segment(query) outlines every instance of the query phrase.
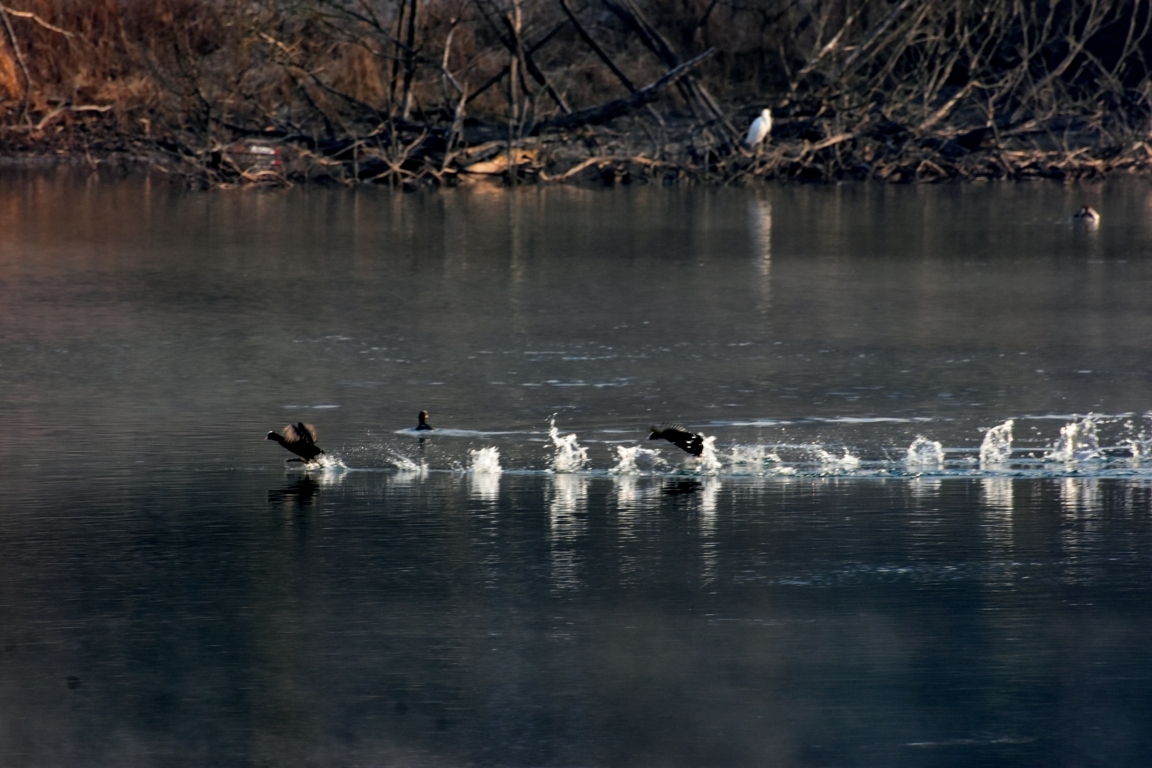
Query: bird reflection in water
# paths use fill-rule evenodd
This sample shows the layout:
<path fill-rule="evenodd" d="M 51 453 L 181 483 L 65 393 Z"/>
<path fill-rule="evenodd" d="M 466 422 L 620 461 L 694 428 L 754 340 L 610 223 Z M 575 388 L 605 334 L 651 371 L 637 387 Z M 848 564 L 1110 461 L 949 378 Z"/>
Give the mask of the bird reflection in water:
<path fill-rule="evenodd" d="M 314 480 L 308 475 L 294 480 L 282 488 L 268 490 L 267 495 L 268 504 L 276 508 L 287 511 L 303 512 L 311 508 L 314 504 L 316 492 L 318 487 Z"/>
<path fill-rule="evenodd" d="M 673 496 L 678 496 L 695 494 L 703 488 L 703 484 L 699 481 L 694 479 L 688 479 L 686 480 L 678 480 L 665 482 L 662 487 L 661 491 L 664 495 Z"/>
<path fill-rule="evenodd" d="M 421 410 L 418 415 L 418 425 L 413 429 L 420 433 L 429 433 L 433 431 L 433 427 L 427 421 L 429 414 L 426 410 Z M 418 443 L 419 450 L 423 453 L 425 446 L 426 434 L 421 434 Z"/>

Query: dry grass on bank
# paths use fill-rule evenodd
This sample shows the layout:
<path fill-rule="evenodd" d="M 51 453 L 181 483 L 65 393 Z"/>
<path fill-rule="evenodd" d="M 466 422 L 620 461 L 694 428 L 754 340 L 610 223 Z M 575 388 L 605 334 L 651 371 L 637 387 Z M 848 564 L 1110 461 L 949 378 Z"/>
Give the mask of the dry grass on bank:
<path fill-rule="evenodd" d="M 491 174 L 511 180 L 690 180 L 708 183 L 743 182 L 761 178 L 929 180 L 952 178 L 1075 177 L 1150 170 L 1152 0 L 362 0 L 0 0 L 0 152 L 132 156 L 213 183 L 320 178 L 420 186 Z M 751 152 L 739 144 L 743 129 L 762 106 L 771 106 L 777 121 L 769 143 Z"/>

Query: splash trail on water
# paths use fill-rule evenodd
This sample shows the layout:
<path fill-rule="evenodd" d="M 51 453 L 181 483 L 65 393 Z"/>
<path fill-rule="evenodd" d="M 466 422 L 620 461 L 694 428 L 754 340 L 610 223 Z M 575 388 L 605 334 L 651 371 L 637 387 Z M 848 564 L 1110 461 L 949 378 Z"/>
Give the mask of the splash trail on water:
<path fill-rule="evenodd" d="M 1011 457 L 1013 437 L 1012 433 L 1014 421 L 1010 419 L 1003 423 L 987 430 L 981 445 L 979 455 L 980 467 L 985 468 L 1002 466 L 1008 463 Z"/>
<path fill-rule="evenodd" d="M 912 420 L 858 419 L 852 424 L 807 440 L 783 440 L 796 421 L 766 427 L 765 420 L 717 425 L 726 432 L 706 436 L 700 457 L 662 452 L 648 447 L 642 438 L 622 443 L 619 429 L 602 429 L 585 437 L 583 445 L 576 433 L 562 434 L 552 417 L 544 442 L 520 437 L 528 433 L 473 433 L 500 444 L 477 448 L 440 443 L 435 463 L 394 453 L 387 460 L 397 471 L 411 475 L 439 471 L 465 471 L 475 477 L 509 471 L 554 474 L 628 476 L 682 476 L 780 479 L 810 477 L 906 478 L 1121 477 L 1152 478 L 1152 415 L 1022 415 L 979 430 L 979 442 L 967 446 L 931 435 L 930 423 L 918 422 L 921 432 L 908 444 L 903 432 L 887 433 L 888 425 L 908 425 Z M 324 468 L 316 464 L 301 469 L 339 471 L 346 469 L 342 461 L 323 456 Z M 724 442 L 741 429 L 757 429 L 761 439 L 749 442 L 746 438 Z M 952 422 L 943 422 L 954 440 L 963 432 Z M 1058 427 L 1046 426 L 1062 420 Z"/>
<path fill-rule="evenodd" d="M 417 462 L 407 457 L 394 454 L 390 460 L 398 471 L 405 473 L 427 474 L 429 467 L 425 461 Z"/>
<path fill-rule="evenodd" d="M 709 475 L 716 475 L 720 473 L 724 465 L 718 453 L 715 445 L 716 441 L 716 436 L 705 436 L 703 442 L 703 450 L 697 460 L 698 470 L 700 474 Z"/>
<path fill-rule="evenodd" d="M 577 435 L 573 433 L 562 437 L 555 423 L 555 417 L 551 417 L 548 435 L 554 449 L 552 464 L 553 471 L 557 473 L 568 473 L 579 472 L 588 463 L 588 449 L 578 444 Z"/>
<path fill-rule="evenodd" d="M 945 454 L 942 443 L 930 440 L 923 436 L 917 436 L 913 443 L 909 446 L 905 460 L 906 465 L 911 469 L 919 471 L 928 470 L 938 470 L 944 466 Z"/>
<path fill-rule="evenodd" d="M 642 474 L 645 470 L 641 467 L 642 463 L 648 467 L 647 471 L 655 471 L 662 467 L 666 467 L 667 463 L 658 451 L 640 446 L 630 446 L 618 445 L 614 447 L 618 457 L 617 464 L 608 470 L 609 474 L 616 475 L 635 475 Z"/>
<path fill-rule="evenodd" d="M 1083 419 L 1070 423 L 1061 428 L 1060 437 L 1054 445 L 1047 457 L 1050 461 L 1068 464 L 1089 462 L 1101 457 L 1096 423 L 1094 415 L 1090 414 Z"/>
<path fill-rule="evenodd" d="M 469 449 L 470 458 L 468 471 L 474 475 L 487 475 L 498 474 L 503 471 L 500 462 L 500 453 L 498 448 L 490 446 L 478 449 Z"/>

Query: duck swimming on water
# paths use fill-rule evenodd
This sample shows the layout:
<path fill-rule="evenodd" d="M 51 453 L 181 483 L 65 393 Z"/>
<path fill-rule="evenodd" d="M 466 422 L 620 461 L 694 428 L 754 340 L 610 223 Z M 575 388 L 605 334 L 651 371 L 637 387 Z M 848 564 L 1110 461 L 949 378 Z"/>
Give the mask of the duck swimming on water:
<path fill-rule="evenodd" d="M 430 431 L 434 428 L 426 422 L 429 415 L 427 411 L 421 410 L 418 415 L 418 424 L 414 429 L 418 431 Z"/>
<path fill-rule="evenodd" d="M 1099 213 L 1090 206 L 1084 204 L 1073 217 L 1073 219 L 1089 226 L 1096 226 L 1100 223 L 1101 217 Z"/>
<path fill-rule="evenodd" d="M 281 433 L 268 432 L 265 439 L 275 441 L 300 458 L 287 460 L 309 462 L 325 452 L 315 444 L 317 434 L 314 426 L 300 422 L 294 425 L 290 424 L 285 427 Z"/>
<path fill-rule="evenodd" d="M 662 424 L 650 427 L 651 431 L 648 440 L 663 439 L 668 441 L 694 456 L 700 456 L 703 451 L 704 440 L 703 436 L 689 431 L 681 425 L 669 424 Z"/>

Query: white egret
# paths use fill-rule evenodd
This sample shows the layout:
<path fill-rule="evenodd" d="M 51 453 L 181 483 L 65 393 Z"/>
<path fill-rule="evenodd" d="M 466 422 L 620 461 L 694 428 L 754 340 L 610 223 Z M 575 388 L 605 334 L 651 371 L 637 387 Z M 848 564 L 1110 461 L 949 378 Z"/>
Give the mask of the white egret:
<path fill-rule="evenodd" d="M 745 146 L 749 149 L 753 148 L 762 141 L 770 133 L 772 125 L 772 117 L 769 109 L 765 108 L 760 114 L 752 123 L 744 140 Z"/>

